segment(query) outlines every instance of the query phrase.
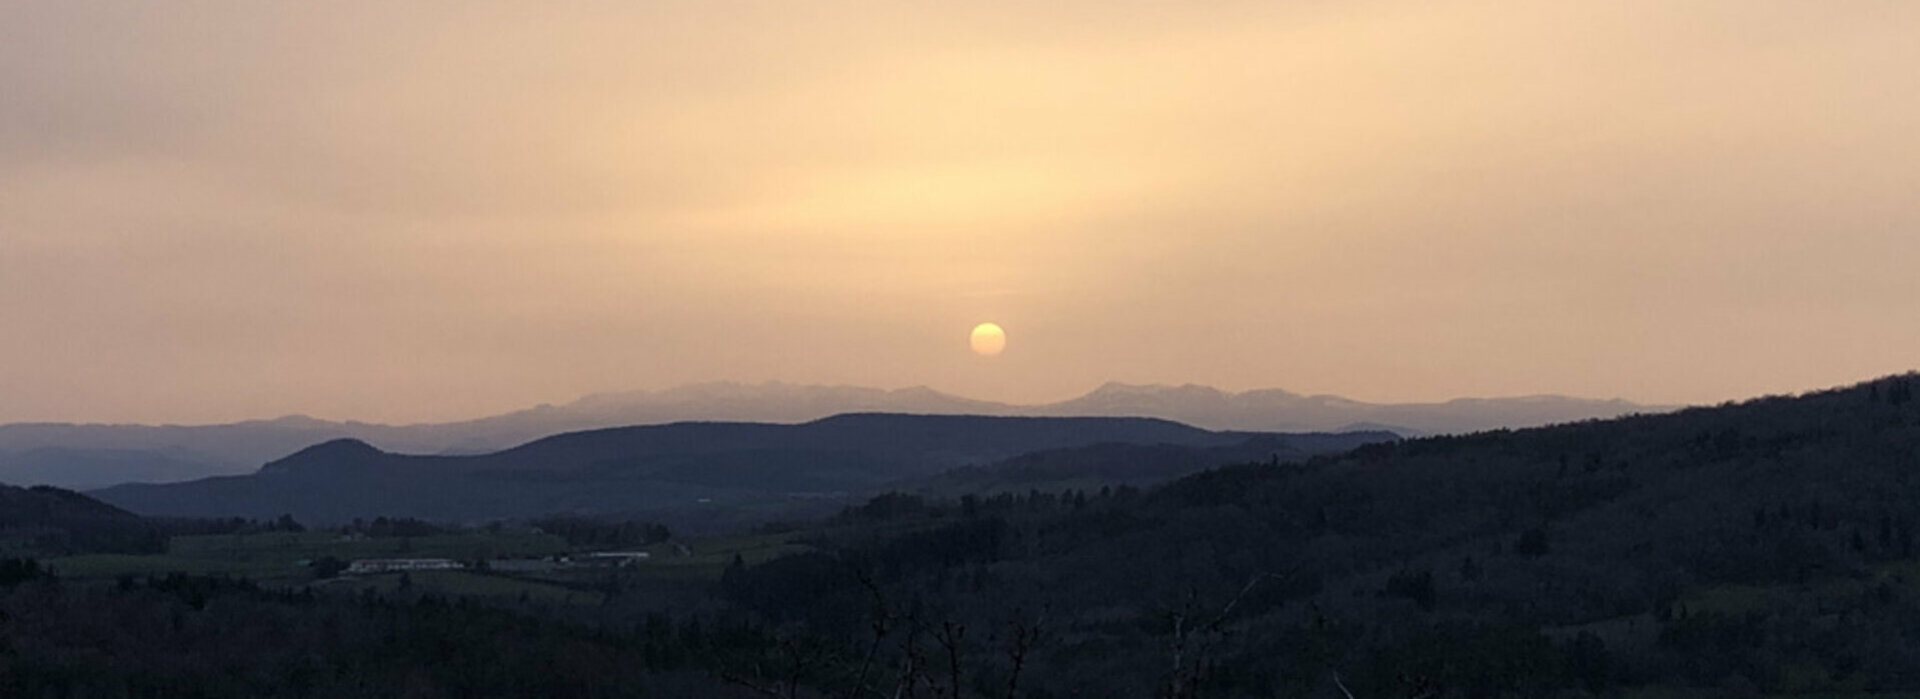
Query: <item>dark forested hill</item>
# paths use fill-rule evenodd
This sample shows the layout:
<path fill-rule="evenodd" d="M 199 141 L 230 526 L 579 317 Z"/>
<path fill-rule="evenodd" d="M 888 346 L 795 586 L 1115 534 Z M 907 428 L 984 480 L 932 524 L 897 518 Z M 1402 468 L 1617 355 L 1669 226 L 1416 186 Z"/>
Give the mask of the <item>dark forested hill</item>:
<path fill-rule="evenodd" d="M 796 425 L 741 423 L 693 423 L 608 429 L 554 436 L 499 453 L 476 456 L 413 456 L 390 454 L 350 439 L 318 445 L 267 465 L 256 474 L 165 485 L 128 485 L 96 491 L 101 499 L 147 515 L 272 517 L 288 512 L 305 522 L 337 522 L 357 517 L 400 516 L 459 521 L 565 513 L 650 513 L 674 521 L 673 513 L 746 508 L 765 513 L 820 512 L 837 498 L 897 480 L 926 477 L 954 467 L 994 462 L 1028 452 L 1107 443 L 1209 447 L 1239 444 L 1258 435 L 1207 431 L 1161 420 L 1138 418 L 1027 418 L 855 414 Z"/>
<path fill-rule="evenodd" d="M 1912 397 L 1920 378 L 1901 376 L 1836 390 L 1663 415 L 1381 444 L 1296 465 L 1249 464 L 1197 474 L 1150 492 L 1035 494 L 858 508 L 817 533 L 822 551 L 732 571 L 723 587 L 728 598 L 776 628 L 782 623 L 861 652 L 873 644 L 895 673 L 955 646 L 970 660 L 953 677 L 930 671 L 936 684 L 1019 680 L 1037 694 L 1110 696 L 1343 696 L 1339 683 L 1360 697 L 1587 696 L 1626 686 L 1704 687 L 1704 696 L 1920 690 L 1920 549 L 1920 405 Z M 847 681 L 823 674 L 822 686 L 845 688 Z"/>
<path fill-rule="evenodd" d="M 1152 444 L 1110 443 L 1032 452 L 988 465 L 961 467 L 926 478 L 895 484 L 896 489 L 932 496 L 992 495 L 1004 492 L 1024 493 L 1035 490 L 1054 492 L 1072 489 L 1097 489 L 1107 486 L 1127 485 L 1136 487 L 1155 485 L 1205 470 L 1238 463 L 1292 463 L 1312 456 L 1344 452 L 1369 444 L 1393 441 L 1400 437 L 1384 430 L 1363 432 L 1266 435 L 1223 446 L 1192 446 L 1166 443 Z"/>
<path fill-rule="evenodd" d="M 75 492 L 44 486 L 28 488 L 0 486 L 0 556 L 49 555 L 85 551 L 111 551 L 128 552 L 157 550 L 165 542 L 158 528 L 128 512 Z"/>

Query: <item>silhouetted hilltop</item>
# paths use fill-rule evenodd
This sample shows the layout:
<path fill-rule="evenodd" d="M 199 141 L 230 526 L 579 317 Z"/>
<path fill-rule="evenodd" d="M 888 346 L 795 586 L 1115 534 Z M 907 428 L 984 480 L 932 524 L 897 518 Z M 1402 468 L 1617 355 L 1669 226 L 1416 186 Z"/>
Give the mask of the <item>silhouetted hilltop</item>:
<path fill-rule="evenodd" d="M 404 460 L 402 456 L 386 453 L 358 439 L 344 438 L 329 441 L 306 448 L 286 457 L 266 464 L 260 470 L 260 474 L 321 474 L 345 471 L 361 471 L 380 468 Z"/>

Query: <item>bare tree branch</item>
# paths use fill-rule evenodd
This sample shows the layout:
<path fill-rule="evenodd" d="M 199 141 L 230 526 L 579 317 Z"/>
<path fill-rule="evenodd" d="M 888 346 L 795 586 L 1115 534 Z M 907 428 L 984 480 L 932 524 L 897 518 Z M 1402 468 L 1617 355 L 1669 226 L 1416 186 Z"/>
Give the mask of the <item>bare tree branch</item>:
<path fill-rule="evenodd" d="M 1337 687 L 1347 699 L 1355 699 L 1354 695 L 1346 686 L 1343 681 L 1339 672 L 1336 669 L 1332 674 Z"/>
<path fill-rule="evenodd" d="M 760 694 L 778 699 L 786 699 L 786 695 L 782 694 L 777 688 L 766 686 L 723 667 L 716 674 L 725 682 L 745 688 Z M 760 674 L 756 669 L 755 675 Z"/>
<path fill-rule="evenodd" d="M 966 624 L 955 624 L 950 618 L 942 621 L 941 631 L 935 637 L 946 652 L 948 657 L 949 683 L 949 699 L 959 699 L 961 683 L 961 668 L 962 644 L 966 631 Z"/>
<path fill-rule="evenodd" d="M 891 630 L 894 617 L 887 604 L 883 593 L 864 568 L 854 565 L 854 573 L 859 582 L 866 588 L 873 600 L 873 618 L 870 627 L 873 633 L 873 638 L 862 661 L 853 683 L 846 692 L 846 699 L 854 699 L 860 692 L 867 691 L 880 694 L 866 686 L 868 675 L 884 640 Z"/>
<path fill-rule="evenodd" d="M 1225 625 L 1239 605 L 1260 583 L 1269 579 L 1285 579 L 1283 575 L 1267 573 L 1254 576 L 1215 614 L 1205 614 L 1198 600 L 1199 592 L 1190 588 L 1187 601 L 1180 611 L 1169 613 L 1172 636 L 1169 645 L 1172 675 L 1167 686 L 1168 696 L 1177 698 L 1193 694 L 1210 663 L 1212 653 L 1217 643 L 1226 635 Z"/>
<path fill-rule="evenodd" d="M 1044 616 L 1037 619 L 1031 624 L 1025 623 L 1024 615 L 1016 609 L 1012 623 L 1012 637 L 1008 651 L 1011 668 L 1007 689 L 1006 699 L 1015 699 L 1022 673 L 1026 665 L 1028 655 L 1039 639 L 1046 620 Z"/>

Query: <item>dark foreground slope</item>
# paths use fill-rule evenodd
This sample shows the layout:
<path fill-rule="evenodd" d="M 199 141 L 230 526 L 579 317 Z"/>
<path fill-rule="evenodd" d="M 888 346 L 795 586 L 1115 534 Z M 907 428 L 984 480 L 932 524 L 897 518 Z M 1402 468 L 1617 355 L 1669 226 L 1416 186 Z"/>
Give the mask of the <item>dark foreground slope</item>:
<path fill-rule="evenodd" d="M 1030 691 L 1057 696 L 1341 696 L 1336 677 L 1359 697 L 1586 696 L 1632 686 L 1690 686 L 1733 697 L 1765 692 L 1846 693 L 1920 689 L 1920 411 L 1914 377 L 1898 377 L 1840 390 L 1658 416 L 1377 445 L 1296 466 L 1247 465 L 1207 472 L 1150 492 L 972 499 L 960 506 L 895 500 L 851 512 L 817 534 L 823 550 L 732 572 L 722 588 L 729 599 L 775 628 L 856 654 L 877 646 L 885 684 L 956 644 L 970 654 L 956 681 L 987 686 L 1016 677 Z M 819 685 L 841 691 L 858 682 L 822 672 Z M 731 662 L 774 662 L 773 653 Z"/>
<path fill-rule="evenodd" d="M 1259 435 L 1208 431 L 1160 420 L 1133 418 L 1013 418 L 864 414 L 840 416 L 805 424 L 693 423 L 608 429 L 550 437 L 499 453 L 479 456 L 410 456 L 387 453 L 351 439 L 319 445 L 267 465 L 256 474 L 165 485 L 126 485 L 95 492 L 101 499 L 147 515 L 273 517 L 286 512 L 310 524 L 389 515 L 460 522 L 562 513 L 639 514 L 676 523 L 698 522 L 701 516 L 751 519 L 836 509 L 842 498 L 884 483 L 925 477 L 968 464 L 985 464 L 1034 451 L 1108 443 L 1210 447 L 1240 444 Z"/>

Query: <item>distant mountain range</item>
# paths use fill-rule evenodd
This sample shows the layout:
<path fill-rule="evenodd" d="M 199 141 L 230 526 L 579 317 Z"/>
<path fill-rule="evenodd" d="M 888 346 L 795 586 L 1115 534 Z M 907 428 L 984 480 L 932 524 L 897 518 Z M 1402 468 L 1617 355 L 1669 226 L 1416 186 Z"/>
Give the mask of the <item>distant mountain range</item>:
<path fill-rule="evenodd" d="M 344 438 L 360 440 L 388 452 L 449 455 L 490 453 L 560 433 L 613 427 L 691 421 L 805 422 L 843 413 L 874 412 L 939 415 L 1156 417 L 1208 429 L 1287 432 L 1385 429 L 1406 436 L 1516 428 L 1668 409 L 1616 400 L 1594 400 L 1554 396 L 1457 400 L 1425 404 L 1377 404 L 1269 389 L 1234 393 L 1201 386 L 1107 384 L 1079 398 L 1051 404 L 1019 405 L 971 400 L 920 387 L 893 390 L 777 383 L 705 383 L 665 390 L 596 394 L 562 406 L 548 405 L 469 421 L 408 425 L 326 421 L 300 416 L 203 426 L 22 423 L 0 426 L 0 483 L 89 488 L 125 482 L 171 482 L 209 476 L 242 474 L 313 444 Z"/>
<path fill-rule="evenodd" d="M 176 484 L 128 484 L 92 492 L 98 499 L 143 515 L 269 518 L 288 513 L 309 524 L 388 516 L 448 521 L 478 521 L 559 514 L 634 516 L 669 522 L 678 528 L 745 523 L 831 511 L 861 494 L 968 466 L 985 466 L 1030 453 L 1104 445 L 1149 445 L 1168 450 L 1236 447 L 1258 459 L 1292 460 L 1395 438 L 1383 432 L 1335 436 L 1216 432 L 1151 418 L 1061 418 L 848 414 L 802 424 L 700 422 L 606 429 L 557 435 L 498 453 L 463 456 L 411 456 L 385 452 L 359 440 L 343 439 L 317 445 L 271 463 L 252 475 L 217 477 Z M 1172 477 L 1221 463 L 1197 457 L 1180 460 L 1163 477 Z M 1062 461 L 1055 468 L 1071 476 L 1078 463 Z"/>

